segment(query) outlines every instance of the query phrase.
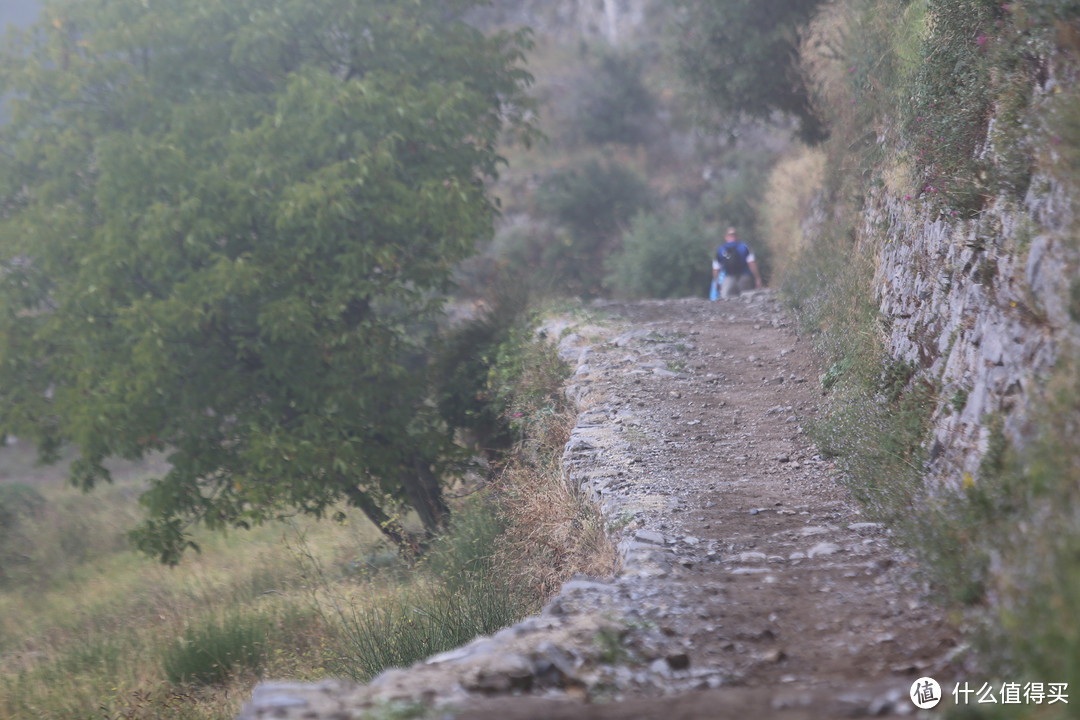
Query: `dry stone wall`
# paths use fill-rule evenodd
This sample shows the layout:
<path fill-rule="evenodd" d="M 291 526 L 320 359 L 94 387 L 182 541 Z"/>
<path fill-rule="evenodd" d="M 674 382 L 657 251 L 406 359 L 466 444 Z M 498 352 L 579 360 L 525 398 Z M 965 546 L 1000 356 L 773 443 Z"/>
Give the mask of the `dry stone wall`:
<path fill-rule="evenodd" d="M 1042 387 L 1063 349 L 1075 347 L 1080 334 L 1068 307 L 1072 281 L 1077 275 L 1077 251 L 1071 236 L 1074 219 L 1067 188 L 1050 176 L 1035 177 L 1022 203 L 1000 198 L 974 220 L 957 220 L 916 203 L 881 194 L 868 201 L 862 229 L 863 238 L 879 247 L 876 286 L 891 357 L 919 367 L 940 389 L 932 418 L 929 477 L 949 487 L 976 479 L 997 417 L 1008 440 L 1023 444 L 1028 434 L 1032 407 L 1039 402 Z"/>

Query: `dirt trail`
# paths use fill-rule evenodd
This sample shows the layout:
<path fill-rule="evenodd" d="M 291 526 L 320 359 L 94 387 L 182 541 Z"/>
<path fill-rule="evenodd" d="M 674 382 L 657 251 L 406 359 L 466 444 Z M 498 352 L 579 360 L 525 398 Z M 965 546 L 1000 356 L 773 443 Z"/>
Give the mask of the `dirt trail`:
<path fill-rule="evenodd" d="M 691 300 L 598 305 L 594 317 L 550 328 L 563 354 L 577 361 L 568 391 L 583 409 L 564 456 L 570 482 L 592 495 L 617 530 L 625 565 L 614 579 L 573 579 L 539 616 L 408 669 L 388 671 L 365 687 L 329 681 L 313 687 L 268 683 L 258 687 L 242 718 L 350 718 L 388 701 L 423 699 L 439 716 L 496 720 L 608 718 L 820 718 L 909 715 L 916 710 L 908 696 L 913 680 L 929 675 L 950 688 L 958 639 L 882 526 L 866 522 L 835 481 L 833 465 L 814 450 L 801 426 L 816 416 L 822 396 L 812 352 L 770 292 L 719 302 Z"/>
<path fill-rule="evenodd" d="M 606 410 L 615 416 L 628 411 L 641 422 L 623 433 L 631 445 L 630 480 L 646 480 L 651 492 L 673 498 L 667 509 L 644 518 L 636 537 L 650 540 L 649 527 L 663 533 L 673 571 L 652 581 L 653 590 L 694 610 L 671 618 L 665 633 L 684 639 L 690 668 L 719 668 L 725 686 L 652 700 L 623 693 L 622 701 L 593 705 L 506 698 L 478 703 L 467 716 L 498 718 L 636 718 L 819 717 L 906 714 L 916 711 L 908 696 L 911 683 L 921 675 L 935 676 L 945 688 L 957 636 L 912 577 L 911 566 L 890 544 L 885 528 L 865 521 L 834 478 L 833 466 L 810 443 L 801 425 L 815 416 L 822 398 L 812 351 L 769 293 L 727 301 L 686 301 L 604 305 L 604 311 L 675 346 L 666 368 L 644 373 L 611 373 L 604 381 Z"/>

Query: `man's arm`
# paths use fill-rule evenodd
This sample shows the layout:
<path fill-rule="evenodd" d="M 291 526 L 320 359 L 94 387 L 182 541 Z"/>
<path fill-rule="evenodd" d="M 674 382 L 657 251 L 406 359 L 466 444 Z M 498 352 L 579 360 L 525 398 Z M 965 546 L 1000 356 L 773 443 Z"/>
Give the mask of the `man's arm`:
<path fill-rule="evenodd" d="M 761 289 L 763 286 L 762 279 L 756 264 L 756 260 L 748 260 L 747 264 L 751 272 L 755 279 L 755 289 Z"/>

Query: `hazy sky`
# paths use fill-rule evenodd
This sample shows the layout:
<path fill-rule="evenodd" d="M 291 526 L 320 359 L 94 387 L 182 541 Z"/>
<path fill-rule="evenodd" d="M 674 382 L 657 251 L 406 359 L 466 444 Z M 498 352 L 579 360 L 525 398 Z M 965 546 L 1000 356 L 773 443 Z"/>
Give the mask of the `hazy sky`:
<path fill-rule="evenodd" d="M 0 0 L 0 33 L 6 27 L 8 23 L 14 23 L 21 26 L 25 26 L 33 20 L 38 11 L 38 0 Z"/>

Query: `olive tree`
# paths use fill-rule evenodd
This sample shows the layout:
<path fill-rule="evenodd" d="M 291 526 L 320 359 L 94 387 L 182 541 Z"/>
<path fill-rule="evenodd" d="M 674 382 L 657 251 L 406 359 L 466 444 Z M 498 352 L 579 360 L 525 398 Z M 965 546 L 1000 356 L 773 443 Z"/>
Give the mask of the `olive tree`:
<path fill-rule="evenodd" d="M 490 231 L 495 208 L 484 187 L 498 171 L 497 137 L 509 126 L 529 137 L 525 32 L 485 35 L 460 20 L 474 0 L 52 0 L 36 26 L 8 37 L 0 57 L 0 96 L 8 94 L 9 121 L 0 131 L 0 431 L 34 439 L 44 460 L 55 460 L 63 445 L 78 449 L 70 479 L 85 489 L 110 478 L 104 460 L 167 451 L 171 468 L 141 497 L 148 516 L 133 536 L 141 548 L 173 563 L 191 544 L 190 527 L 245 527 L 291 511 L 322 515 L 341 499 L 360 509 L 397 542 L 408 541 L 395 513 L 402 502 L 414 506 L 428 528 L 438 527 L 446 510 L 436 477 L 450 434 L 437 422 L 423 373 L 422 340 L 414 328 L 440 313 L 442 292 L 453 268 Z"/>

